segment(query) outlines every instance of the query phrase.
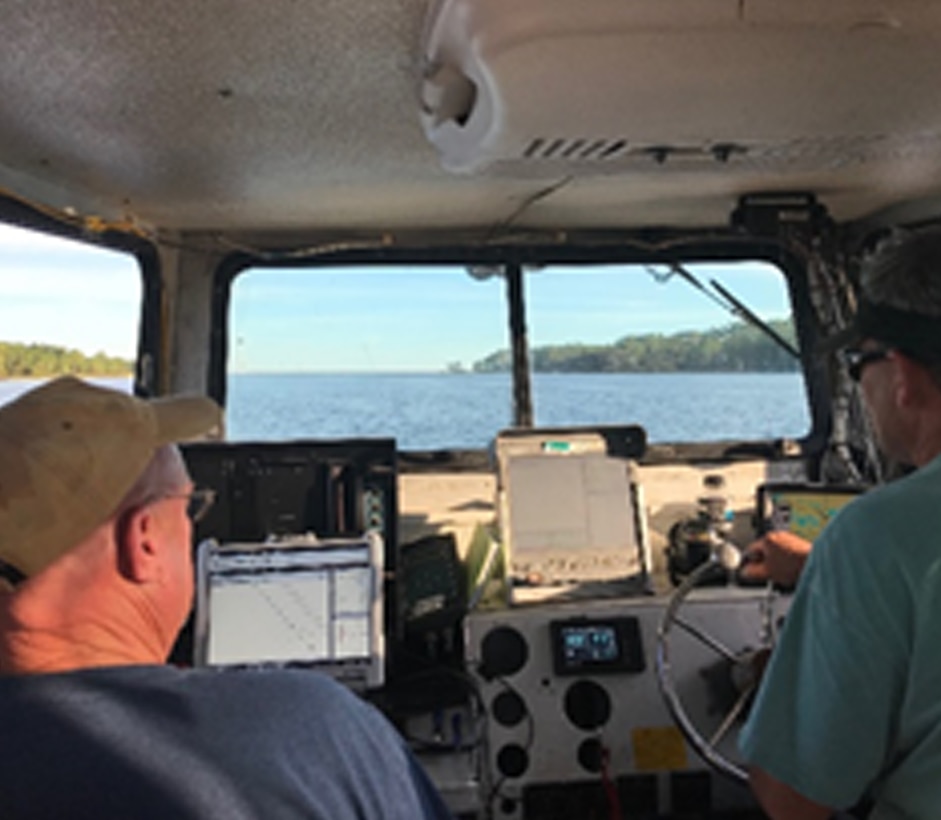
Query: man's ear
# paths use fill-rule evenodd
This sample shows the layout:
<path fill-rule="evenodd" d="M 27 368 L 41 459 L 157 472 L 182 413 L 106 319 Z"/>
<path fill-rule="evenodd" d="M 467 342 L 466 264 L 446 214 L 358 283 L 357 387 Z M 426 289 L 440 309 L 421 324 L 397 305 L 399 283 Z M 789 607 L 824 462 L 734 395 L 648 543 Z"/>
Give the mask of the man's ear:
<path fill-rule="evenodd" d="M 118 568 L 123 577 L 136 583 L 145 583 L 153 580 L 161 572 L 158 558 L 157 523 L 149 507 L 143 506 L 126 511 L 119 519 L 116 536 Z"/>
<path fill-rule="evenodd" d="M 920 405 L 925 397 L 925 393 L 930 377 L 924 366 L 902 353 L 895 353 L 895 382 L 894 387 L 896 404 L 901 409 L 909 409 Z"/>

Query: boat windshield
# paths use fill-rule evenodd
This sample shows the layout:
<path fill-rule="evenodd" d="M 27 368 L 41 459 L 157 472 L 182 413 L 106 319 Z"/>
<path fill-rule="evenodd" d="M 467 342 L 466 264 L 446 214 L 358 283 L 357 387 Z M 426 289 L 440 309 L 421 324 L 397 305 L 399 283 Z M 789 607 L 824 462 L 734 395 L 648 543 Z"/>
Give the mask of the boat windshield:
<path fill-rule="evenodd" d="M 227 378 L 228 435 L 235 440 L 307 437 L 395 437 L 400 450 L 481 448 L 490 445 L 496 432 L 513 424 L 512 358 L 507 301 L 507 280 L 500 267 L 403 266 L 251 269 L 234 279 L 230 303 Z M 732 315 L 711 282 L 732 295 L 787 342 L 795 345 L 787 281 L 778 267 L 764 261 L 684 264 L 709 293 L 667 270 L 640 265 L 550 265 L 524 270 L 523 281 L 534 424 L 541 426 L 643 424 L 653 442 L 798 438 L 809 433 L 810 413 L 799 361 L 758 328 Z"/>

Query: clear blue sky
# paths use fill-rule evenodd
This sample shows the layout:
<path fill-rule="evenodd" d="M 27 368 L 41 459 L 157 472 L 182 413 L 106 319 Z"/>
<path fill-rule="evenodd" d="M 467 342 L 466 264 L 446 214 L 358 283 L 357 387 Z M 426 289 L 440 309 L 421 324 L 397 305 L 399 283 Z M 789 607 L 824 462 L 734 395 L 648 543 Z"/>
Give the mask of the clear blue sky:
<path fill-rule="evenodd" d="M 452 361 L 468 365 L 507 344 L 503 280 L 496 278 L 478 281 L 461 270 L 403 268 L 378 274 L 351 269 L 312 273 L 291 270 L 259 271 L 239 277 L 234 290 L 230 368 L 241 371 L 299 371 L 440 370 Z M 0 226 L 0 340 L 47 343 L 132 358 L 136 347 L 140 286 L 135 260 L 120 254 Z M 572 342 L 609 343 L 624 335 L 716 327 L 733 319 L 677 276 L 662 284 L 641 269 L 610 268 L 603 272 L 564 267 L 534 273 L 525 280 L 531 345 Z M 770 266 L 754 264 L 695 266 L 701 279 L 717 278 L 764 319 L 785 317 L 789 312 L 783 280 Z"/>
<path fill-rule="evenodd" d="M 77 242 L 33 233 L 0 225 L 0 340 L 28 343 L 37 342 L 78 349 L 87 354 L 103 351 L 111 355 L 131 357 L 135 354 L 141 288 L 137 262 L 134 258 Z"/>

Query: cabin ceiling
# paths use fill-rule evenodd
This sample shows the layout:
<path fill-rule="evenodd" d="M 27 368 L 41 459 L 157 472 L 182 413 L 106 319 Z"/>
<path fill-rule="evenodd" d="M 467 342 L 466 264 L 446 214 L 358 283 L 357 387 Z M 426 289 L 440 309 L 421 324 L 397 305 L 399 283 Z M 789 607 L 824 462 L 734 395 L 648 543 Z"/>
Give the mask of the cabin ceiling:
<path fill-rule="evenodd" d="M 840 221 L 879 215 L 913 202 L 941 209 L 941 4 L 918 0 L 458 0 L 270 0 L 263 2 L 136 0 L 1 0 L 4 20 L 0 67 L 0 190 L 41 206 L 109 220 L 129 219 L 148 230 L 216 232 L 233 236 L 365 235 L 410 230 L 441 234 L 457 231 L 609 229 L 724 226 L 740 194 L 758 191 L 814 191 Z"/>

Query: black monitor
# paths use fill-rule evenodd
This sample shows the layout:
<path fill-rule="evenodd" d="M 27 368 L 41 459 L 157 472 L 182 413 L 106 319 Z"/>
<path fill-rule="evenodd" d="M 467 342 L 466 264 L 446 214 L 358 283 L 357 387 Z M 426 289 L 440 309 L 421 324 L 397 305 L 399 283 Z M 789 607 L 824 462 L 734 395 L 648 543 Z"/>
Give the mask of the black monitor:
<path fill-rule="evenodd" d="M 396 572 L 398 563 L 397 456 L 395 439 L 353 439 L 345 440 L 300 440 L 281 442 L 197 442 L 180 447 L 195 485 L 215 490 L 216 502 L 194 529 L 194 546 L 210 538 L 221 544 L 248 543 L 312 534 L 321 539 L 361 537 L 364 533 L 375 532 L 382 536 L 384 577 L 385 625 L 389 639 L 399 635 L 402 625 L 396 615 Z M 187 665 L 193 657 L 193 623 L 191 618 L 179 636 L 170 661 Z"/>

